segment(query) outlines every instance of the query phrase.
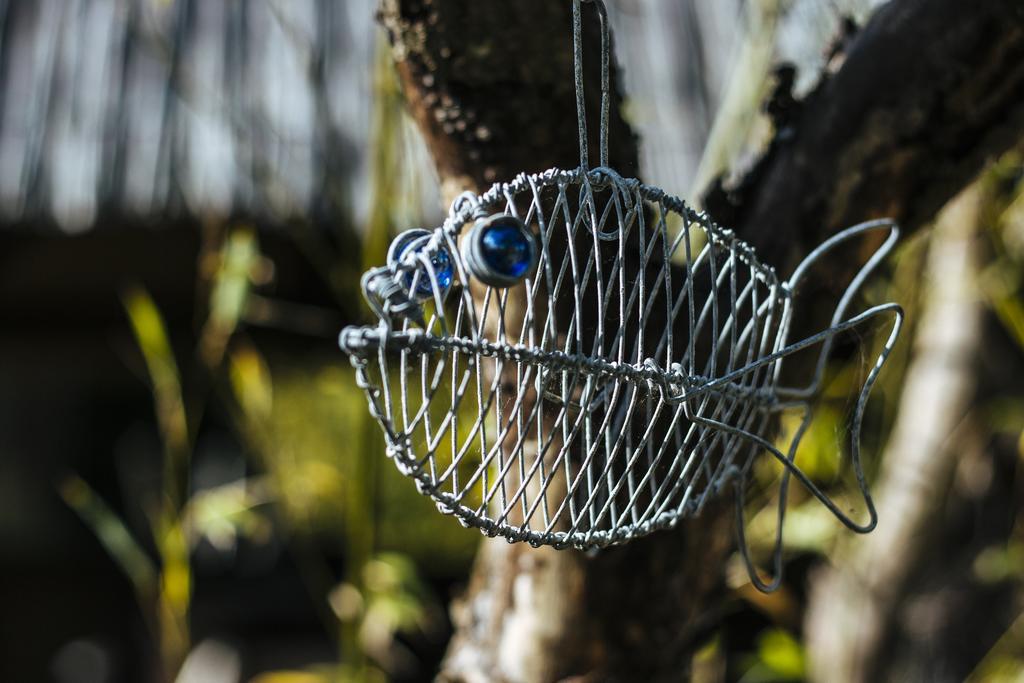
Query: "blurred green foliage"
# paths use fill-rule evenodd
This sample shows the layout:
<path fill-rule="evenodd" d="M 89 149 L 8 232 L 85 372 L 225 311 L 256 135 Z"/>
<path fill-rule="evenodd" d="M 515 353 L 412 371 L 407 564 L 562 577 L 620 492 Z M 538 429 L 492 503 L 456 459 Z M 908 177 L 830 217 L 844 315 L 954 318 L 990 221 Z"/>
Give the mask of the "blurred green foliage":
<path fill-rule="evenodd" d="M 756 654 L 748 658 L 748 665 L 746 671 L 740 680 L 741 683 L 778 683 L 803 680 L 805 675 L 805 654 L 801 645 L 794 636 L 782 629 L 766 629 L 758 638 Z"/>
<path fill-rule="evenodd" d="M 274 265 L 262 254 L 255 230 L 245 225 L 207 225 L 200 255 L 201 318 L 193 354 L 176 357 L 160 310 L 147 292 L 136 286 L 124 292 L 124 308 L 145 365 L 164 451 L 162 490 L 146 507 L 152 520 L 148 539 L 139 539 L 83 479 L 72 475 L 60 487 L 61 494 L 86 522 L 133 585 L 160 652 L 164 680 L 173 681 L 191 649 L 189 618 L 193 587 L 191 555 L 202 540 L 222 551 L 232 551 L 241 539 L 258 544 L 277 538 L 294 547 L 308 584 L 338 642 L 338 659 L 302 670 L 267 673 L 255 679 L 263 683 L 385 680 L 391 670 L 416 668 L 398 635 L 417 632 L 429 638 L 442 638 L 443 606 L 423 577 L 464 574 L 480 540 L 451 518 L 436 514 L 436 507 L 385 461 L 383 437 L 343 356 L 267 355 L 246 329 L 247 312 L 260 287 L 274 280 Z M 373 210 L 358 253 L 365 264 L 382 262 L 394 231 L 419 210 L 402 167 L 404 116 L 390 61 L 382 47 L 377 78 Z M 238 438 L 251 456 L 251 477 L 195 490 L 189 467 L 208 403 L 230 416 Z M 354 296 L 357 277 L 340 259 L 325 274 L 341 300 Z M 309 557 L 314 539 L 325 539 L 344 558 L 345 576 L 331 576 L 324 558 Z M 309 236 L 297 229 L 297 241 Z M 145 548 L 157 549 L 153 559 Z"/>

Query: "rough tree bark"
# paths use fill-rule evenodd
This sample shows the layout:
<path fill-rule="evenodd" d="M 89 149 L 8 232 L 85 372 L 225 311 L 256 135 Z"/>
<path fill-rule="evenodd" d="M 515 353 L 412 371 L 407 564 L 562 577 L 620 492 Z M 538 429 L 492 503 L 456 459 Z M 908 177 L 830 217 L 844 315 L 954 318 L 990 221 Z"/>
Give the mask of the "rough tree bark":
<path fill-rule="evenodd" d="M 765 261 L 785 266 L 829 233 L 866 218 L 890 214 L 912 228 L 920 225 L 981 168 L 985 160 L 1010 145 L 1024 120 L 1024 8 L 1010 0 L 904 0 L 887 6 L 848 44 L 840 67 L 801 104 L 776 110 L 779 132 L 764 158 L 737 188 L 712 190 L 705 203 L 713 215 L 756 245 Z M 570 551 L 554 552 L 496 541 L 484 542 L 466 597 L 454 612 L 457 630 L 440 677 L 452 681 L 677 680 L 687 666 L 696 625 L 720 582 L 731 541 L 729 505 L 706 511 L 701 521 L 589 557 Z M 569 3 L 546 0 L 383 0 L 380 18 L 388 33 L 408 104 L 436 160 L 447 200 L 464 189 L 480 190 L 517 172 L 576 166 L 575 111 L 572 96 Z M 614 107 L 611 163 L 628 175 L 637 169 L 636 141 L 619 115 L 618 96 Z M 596 55 L 596 19 L 586 20 L 588 55 Z M 587 82 L 596 83 L 597 59 L 588 62 Z M 592 111 L 596 113 L 596 87 L 590 87 Z"/>
<path fill-rule="evenodd" d="M 770 108 L 778 131 L 766 155 L 734 188 L 717 182 L 705 196 L 705 206 L 716 219 L 743 235 L 766 261 L 782 267 L 792 264 L 825 237 L 862 220 L 888 216 L 910 231 L 923 225 L 993 158 L 1014 145 L 1024 129 L 1024 5 L 1014 0 L 895 0 L 882 7 L 833 57 L 831 73 L 803 101 L 792 101 L 788 92 L 777 92 Z"/>

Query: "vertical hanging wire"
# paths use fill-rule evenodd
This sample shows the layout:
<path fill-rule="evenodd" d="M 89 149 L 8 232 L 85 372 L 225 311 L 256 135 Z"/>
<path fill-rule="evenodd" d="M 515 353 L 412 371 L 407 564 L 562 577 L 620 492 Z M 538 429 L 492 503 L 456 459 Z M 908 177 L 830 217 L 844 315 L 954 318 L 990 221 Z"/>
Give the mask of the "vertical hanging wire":
<path fill-rule="evenodd" d="M 573 0 L 573 14 L 574 78 L 577 110 L 580 159 L 580 168 L 585 171 L 589 171 L 589 151 L 583 61 L 582 3 L 595 5 L 599 18 L 601 34 L 601 106 L 599 130 L 599 167 L 607 167 L 609 163 L 610 95 L 610 32 L 607 11 L 603 0 Z"/>
<path fill-rule="evenodd" d="M 582 56 L 582 33 L 581 0 L 573 0 L 572 22 L 573 21 L 574 75 L 577 112 L 578 134 L 581 169 L 585 171 L 589 169 L 589 157 L 586 116 L 586 110 Z"/>
<path fill-rule="evenodd" d="M 596 6 L 599 15 L 601 31 L 601 105 L 600 136 L 600 166 L 606 168 L 609 164 L 609 142 L 610 108 L 610 35 L 607 12 L 603 0 L 588 0 Z"/>

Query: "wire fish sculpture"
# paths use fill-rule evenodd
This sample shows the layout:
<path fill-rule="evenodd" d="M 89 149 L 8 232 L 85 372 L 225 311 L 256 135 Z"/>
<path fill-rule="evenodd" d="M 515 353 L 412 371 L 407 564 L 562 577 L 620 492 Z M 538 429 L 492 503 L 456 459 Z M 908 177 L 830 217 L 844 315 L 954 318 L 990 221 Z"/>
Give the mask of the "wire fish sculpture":
<path fill-rule="evenodd" d="M 735 488 L 739 545 L 754 584 L 764 591 L 777 587 L 781 577 L 781 535 L 790 478 L 796 479 L 850 529 L 868 533 L 878 522 L 860 459 L 859 433 L 869 393 L 897 338 L 904 314 L 893 302 L 846 316 L 856 292 L 896 243 L 899 231 L 890 221 L 872 221 L 841 232 L 814 250 L 785 281 L 748 245 L 675 197 L 608 168 L 609 53 L 607 19 L 602 2 L 594 0 L 602 25 L 602 101 L 599 167 L 589 169 L 582 73 L 581 0 L 573 0 L 573 20 L 581 163 L 577 169 L 523 174 L 480 195 L 465 194 L 456 201 L 441 228 L 403 232 L 391 245 L 386 265 L 366 272 L 361 287 L 379 323 L 342 330 L 339 345 L 350 356 L 371 412 L 384 430 L 388 456 L 441 511 L 488 535 L 558 548 L 594 549 L 628 541 L 695 516 L 730 483 Z M 852 520 L 802 472 L 795 462 L 836 336 L 881 318 L 892 319 L 889 335 L 858 394 L 850 430 L 850 461 L 868 512 L 864 523 Z M 869 231 L 888 231 L 888 238 L 857 274 L 838 303 L 828 329 L 794 343 L 788 339 L 797 290 L 811 266 L 835 247 Z M 783 465 L 771 583 L 762 582 L 752 564 L 743 527 L 744 495 L 751 468 L 760 453 L 768 453 Z M 819 354 L 806 387 L 786 387 L 779 382 L 785 358 L 804 350 Z M 778 414 L 798 409 L 803 417 L 785 451 L 771 441 Z"/>

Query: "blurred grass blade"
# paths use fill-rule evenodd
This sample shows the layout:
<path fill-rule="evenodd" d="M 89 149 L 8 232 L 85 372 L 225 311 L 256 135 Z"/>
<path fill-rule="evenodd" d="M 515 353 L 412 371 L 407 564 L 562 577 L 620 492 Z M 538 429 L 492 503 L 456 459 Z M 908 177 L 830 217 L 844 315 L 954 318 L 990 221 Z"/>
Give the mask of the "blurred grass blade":
<path fill-rule="evenodd" d="M 64 500 L 93 532 L 103 547 L 128 578 L 143 604 L 152 601 L 156 594 L 158 575 L 156 567 L 121 520 L 83 479 L 72 475 L 59 484 L 58 490 Z"/>
<path fill-rule="evenodd" d="M 163 524 L 163 533 L 158 535 L 157 542 L 162 561 L 158 607 L 159 611 L 161 656 L 166 676 L 169 680 L 179 670 L 190 649 L 190 639 L 188 618 L 192 594 L 192 578 L 187 537 L 182 524 L 175 519 L 166 519 Z"/>
<path fill-rule="evenodd" d="M 273 384 L 270 371 L 261 355 L 253 347 L 241 344 L 230 356 L 230 380 L 236 399 L 244 414 L 245 419 L 251 424 L 260 425 L 270 421 L 273 405 Z"/>
<path fill-rule="evenodd" d="M 179 373 L 170 344 L 166 326 L 154 302 L 146 291 L 138 287 L 131 287 L 123 294 L 123 302 L 136 339 L 144 358 L 151 381 L 158 422 L 167 453 L 175 463 L 175 468 L 179 467 L 187 456 L 189 449 L 188 429 Z M 180 496 L 176 495 L 171 499 L 180 504 Z"/>
<path fill-rule="evenodd" d="M 215 274 L 209 302 L 209 316 L 202 332 L 200 343 L 200 351 L 204 363 L 211 368 L 219 365 L 228 342 L 245 312 L 254 279 L 259 271 L 262 260 L 256 236 L 252 228 L 245 227 L 231 230 L 219 253 L 219 266 Z"/>

